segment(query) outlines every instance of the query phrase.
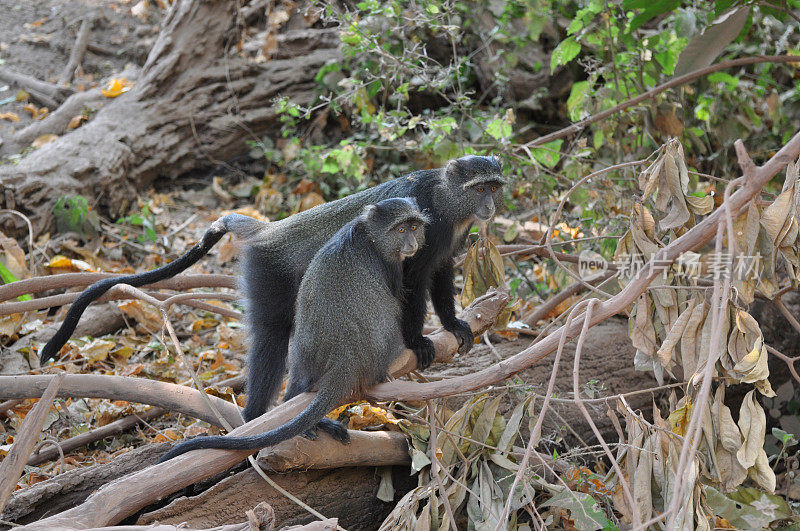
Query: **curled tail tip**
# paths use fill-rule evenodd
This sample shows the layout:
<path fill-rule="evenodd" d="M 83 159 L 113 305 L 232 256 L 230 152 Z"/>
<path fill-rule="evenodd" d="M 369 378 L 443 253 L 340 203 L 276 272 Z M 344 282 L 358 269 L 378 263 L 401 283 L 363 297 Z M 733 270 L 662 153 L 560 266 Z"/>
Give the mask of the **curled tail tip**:
<path fill-rule="evenodd" d="M 39 361 L 40 365 L 43 365 L 52 359 L 54 359 L 56 354 L 55 348 L 54 348 L 49 341 L 47 344 L 45 344 L 39 352 Z"/>

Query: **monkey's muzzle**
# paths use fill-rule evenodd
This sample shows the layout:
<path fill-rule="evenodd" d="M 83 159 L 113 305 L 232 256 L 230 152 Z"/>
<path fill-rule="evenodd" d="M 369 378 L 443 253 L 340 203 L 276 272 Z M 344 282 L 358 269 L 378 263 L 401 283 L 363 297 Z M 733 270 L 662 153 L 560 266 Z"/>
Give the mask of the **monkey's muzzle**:
<path fill-rule="evenodd" d="M 410 242 L 404 242 L 400 250 L 400 254 L 403 259 L 411 257 L 416 254 L 418 248 L 419 248 L 415 240 Z"/>

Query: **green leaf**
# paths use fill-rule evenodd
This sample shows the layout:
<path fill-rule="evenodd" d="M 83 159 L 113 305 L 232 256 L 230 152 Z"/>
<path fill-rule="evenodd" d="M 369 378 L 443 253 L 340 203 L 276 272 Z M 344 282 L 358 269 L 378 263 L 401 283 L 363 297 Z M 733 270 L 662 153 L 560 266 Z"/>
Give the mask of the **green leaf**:
<path fill-rule="evenodd" d="M 553 168 L 560 160 L 562 154 L 558 152 L 563 144 L 563 139 L 558 139 L 553 141 L 546 143 L 539 147 L 531 149 L 532 154 L 535 160 L 540 164 L 548 168 Z"/>
<path fill-rule="evenodd" d="M 505 119 L 498 118 L 489 123 L 486 128 L 486 133 L 488 134 L 497 140 L 501 140 L 509 138 L 512 133 L 512 126 Z"/>
<path fill-rule="evenodd" d="M 570 119 L 573 121 L 577 121 L 581 119 L 586 112 L 582 107 L 584 102 L 587 98 L 590 86 L 588 81 L 581 81 L 573 84 L 567 103 L 567 107 Z"/>
<path fill-rule="evenodd" d="M 352 31 L 348 31 L 340 34 L 340 38 L 343 43 L 348 45 L 355 46 L 361 43 L 362 39 L 361 35 Z"/>
<path fill-rule="evenodd" d="M 784 431 L 778 428 L 772 427 L 772 435 L 778 439 L 784 446 L 788 447 L 796 445 L 799 442 L 795 438 L 793 434 Z"/>
<path fill-rule="evenodd" d="M 719 71 L 721 72 L 714 72 L 708 76 L 708 80 L 713 83 L 722 82 L 729 86 L 731 88 L 737 87 L 739 83 L 739 79 L 727 73 Z"/>
<path fill-rule="evenodd" d="M 597 502 L 593 497 L 586 493 L 569 491 L 565 489 L 542 504 L 542 506 L 553 506 L 562 508 L 570 511 L 570 514 L 575 523 L 575 528 L 584 531 L 591 531 L 609 528 L 615 528 L 613 524 L 599 508 Z"/>
<path fill-rule="evenodd" d="M 551 73 L 553 73 L 558 66 L 567 64 L 578 55 L 581 49 L 581 45 L 571 36 L 561 42 L 552 53 L 551 60 Z"/>
<path fill-rule="evenodd" d="M 595 149 L 599 149 L 602 145 L 604 141 L 604 133 L 601 129 L 597 129 L 594 134 L 593 137 L 593 145 Z"/>
<path fill-rule="evenodd" d="M 567 33 L 569 36 L 579 31 L 584 28 L 585 24 L 580 18 L 576 16 L 573 20 L 568 28 Z"/>
<path fill-rule="evenodd" d="M 631 21 L 628 29 L 631 33 L 650 20 L 660 15 L 676 9 L 680 6 L 680 0 L 625 0 L 623 3 L 623 9 L 627 10 L 638 9 L 643 9 L 642 13 L 635 16 Z"/>
<path fill-rule="evenodd" d="M 0 264 L 0 277 L 5 285 L 18 280 L 6 267 L 1 261 Z"/>

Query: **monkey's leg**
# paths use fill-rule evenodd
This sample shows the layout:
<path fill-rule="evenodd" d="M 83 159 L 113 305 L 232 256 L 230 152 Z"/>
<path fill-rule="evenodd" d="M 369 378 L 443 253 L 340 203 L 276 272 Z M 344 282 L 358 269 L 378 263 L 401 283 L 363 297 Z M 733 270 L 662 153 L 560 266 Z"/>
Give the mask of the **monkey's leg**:
<path fill-rule="evenodd" d="M 463 354 L 469 351 L 474 343 L 474 335 L 468 323 L 456 317 L 454 299 L 455 290 L 454 281 L 454 272 L 451 261 L 447 260 L 445 264 L 433 274 L 430 292 L 433 306 L 445 329 L 454 334 L 460 344 L 458 352 Z"/>
<path fill-rule="evenodd" d="M 403 307 L 402 331 L 405 345 L 414 351 L 417 358 L 417 364 L 420 369 L 425 369 L 432 363 L 435 357 L 435 349 L 432 341 L 422 335 L 427 300 L 426 299 L 427 285 L 418 282 L 407 287 L 408 295 Z"/>
<path fill-rule="evenodd" d="M 318 438 L 316 431 L 321 430 L 340 442 L 347 444 L 351 441 L 347 429 L 341 422 L 326 418 L 322 418 L 313 429 L 306 431 L 302 436 L 313 441 Z M 284 398 L 284 402 L 289 400 L 302 393 L 310 391 L 314 386 L 316 382 L 311 382 L 307 376 L 298 376 L 294 374 L 290 374 L 290 378 Z"/>
<path fill-rule="evenodd" d="M 248 309 L 254 315 L 248 316 L 250 341 L 248 359 L 247 403 L 242 413 L 245 421 L 249 421 L 265 413 L 272 401 L 276 397 L 282 382 L 285 369 L 292 323 L 292 308 L 276 304 L 269 306 L 271 301 L 262 296 L 259 305 Z M 271 300 L 281 300 L 280 296 Z"/>

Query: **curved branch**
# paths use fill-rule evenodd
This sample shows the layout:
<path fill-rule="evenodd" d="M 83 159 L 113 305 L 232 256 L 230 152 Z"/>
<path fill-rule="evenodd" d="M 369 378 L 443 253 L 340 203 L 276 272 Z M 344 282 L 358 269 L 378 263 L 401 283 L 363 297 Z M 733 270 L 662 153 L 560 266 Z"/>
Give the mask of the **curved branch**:
<path fill-rule="evenodd" d="M 110 273 L 69 273 L 37 277 L 21 280 L 0 286 L 0 302 L 8 300 L 22 295 L 38 293 L 47 290 L 87 286 L 103 279 L 122 276 L 124 274 Z M 169 279 L 148 285 L 148 287 L 155 289 L 163 289 L 184 290 L 203 287 L 212 288 L 226 288 L 237 289 L 237 278 L 231 275 L 209 274 L 182 274 Z"/>
<path fill-rule="evenodd" d="M 512 357 L 475 373 L 441 381 L 421 383 L 398 381 L 373 387 L 369 393 L 370 398 L 378 401 L 395 400 L 426 400 L 475 390 L 504 380 L 523 370 L 544 358 L 556 349 L 561 335 L 566 333 L 568 338 L 575 338 L 583 325 L 583 318 L 578 317 L 569 328 L 563 326 L 540 341 Z M 726 209 L 720 207 L 704 220 L 665 247 L 659 250 L 630 283 L 620 293 L 596 306 L 590 326 L 595 325 L 629 306 L 644 292 L 655 277 L 659 275 L 684 252 L 695 250 L 711 240 Z M 762 166 L 755 168 L 744 186 L 730 196 L 728 210 L 734 218 L 754 198 L 771 178 L 800 155 L 800 131 L 787 144 Z"/>
<path fill-rule="evenodd" d="M 243 318 L 241 312 L 203 302 L 198 299 L 235 300 L 241 297 L 231 293 L 187 293 L 176 295 L 171 295 L 159 292 L 145 292 L 150 296 L 160 301 L 166 301 L 179 298 L 171 302 L 197 308 L 237 319 Z M 45 297 L 31 300 L 0 303 L 0 316 L 16 313 L 39 310 L 52 307 L 70 304 L 79 296 L 81 292 L 77 292 Z M 95 303 L 136 298 L 135 296 L 122 292 L 108 292 L 94 301 Z"/>
<path fill-rule="evenodd" d="M 519 146 L 513 151 L 518 151 L 544 144 L 553 140 L 566 137 L 579 132 L 585 127 L 608 117 L 668 90 L 690 82 L 696 79 L 717 71 L 740 66 L 763 63 L 785 63 L 800 62 L 800 56 L 787 55 L 767 56 L 758 56 L 746 57 L 718 63 L 686 74 L 673 79 L 625 102 L 575 123 L 550 134 L 539 137 L 525 144 Z"/>
<path fill-rule="evenodd" d="M 178 412 L 198 418 L 215 425 L 219 425 L 219 420 L 208 407 L 199 392 L 189 387 L 170 383 L 131 377 L 85 374 L 66 374 L 58 392 L 58 397 L 85 398 L 105 398 L 143 403 Z M 0 376 L 0 400 L 41 397 L 54 375 L 15 375 L 13 376 Z M 242 424 L 238 406 L 214 396 L 209 396 L 228 422 L 235 426 Z"/>

